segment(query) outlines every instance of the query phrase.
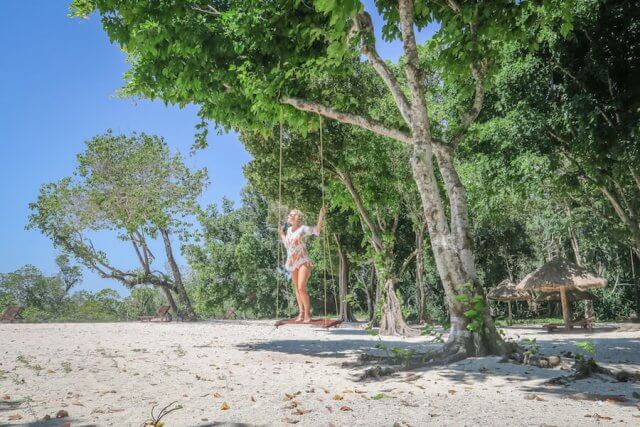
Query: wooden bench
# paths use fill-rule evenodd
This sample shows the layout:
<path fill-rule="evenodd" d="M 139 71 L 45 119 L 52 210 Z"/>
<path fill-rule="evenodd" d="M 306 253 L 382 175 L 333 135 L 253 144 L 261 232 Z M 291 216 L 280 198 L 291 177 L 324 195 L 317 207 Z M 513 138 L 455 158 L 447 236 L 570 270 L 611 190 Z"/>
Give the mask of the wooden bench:
<path fill-rule="evenodd" d="M 21 313 L 24 309 L 24 307 L 15 306 L 11 306 L 6 308 L 0 319 L 0 322 L 6 322 L 8 323 L 19 322 L 25 319 L 21 315 Z"/>
<path fill-rule="evenodd" d="M 148 322 L 157 321 L 164 322 L 172 320 L 172 316 L 169 312 L 171 308 L 169 305 L 163 305 L 158 308 L 154 316 L 139 316 L 138 320 L 143 321 L 150 321 Z"/>

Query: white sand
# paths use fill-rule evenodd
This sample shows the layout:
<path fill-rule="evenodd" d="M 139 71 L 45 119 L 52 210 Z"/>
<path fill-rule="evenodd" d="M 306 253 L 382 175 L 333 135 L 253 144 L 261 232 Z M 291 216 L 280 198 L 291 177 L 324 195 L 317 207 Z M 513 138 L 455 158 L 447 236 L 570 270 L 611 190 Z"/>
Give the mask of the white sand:
<path fill-rule="evenodd" d="M 598 378 L 574 382 L 568 387 L 543 386 L 544 380 L 560 375 L 560 371 L 497 362 L 497 358 L 470 359 L 453 365 L 401 374 L 381 380 L 358 383 L 350 379 L 351 369 L 342 367 L 342 362 L 353 360 L 358 351 L 371 351 L 378 340 L 354 325 L 328 331 L 305 326 L 287 326 L 276 329 L 267 321 L 216 322 L 155 324 L 141 323 L 77 324 L 0 324 L 0 425 L 35 423 L 47 414 L 54 416 L 59 409 L 68 410 L 71 426 L 92 425 L 138 426 L 148 418 L 152 407 L 176 401 L 184 407 L 165 418 L 166 426 L 218 425 L 222 423 L 240 423 L 264 425 L 288 425 L 287 420 L 315 426 L 342 425 L 390 426 L 396 425 L 554 425 L 561 426 L 603 424 L 640 425 L 640 409 L 632 392 L 640 392 L 639 384 L 610 382 Z M 586 338 L 593 339 L 598 349 L 597 361 L 633 370 L 640 369 L 640 331 L 561 334 L 541 333 L 539 327 L 505 329 L 509 337 L 536 337 L 542 353 L 551 354 L 566 349 L 575 351 L 574 341 Z M 426 338 L 402 339 L 384 339 L 387 344 L 426 350 Z M 30 425 L 62 425 L 62 420 L 52 420 L 47 423 Z M 293 413 L 295 404 L 304 411 L 311 411 L 301 415 Z M 624 397 L 622 402 L 605 398 L 610 395 Z M 220 410 L 224 401 L 229 405 L 229 410 Z M 17 415 L 21 420 L 9 421 Z M 290 401 L 286 394 L 295 395 Z"/>

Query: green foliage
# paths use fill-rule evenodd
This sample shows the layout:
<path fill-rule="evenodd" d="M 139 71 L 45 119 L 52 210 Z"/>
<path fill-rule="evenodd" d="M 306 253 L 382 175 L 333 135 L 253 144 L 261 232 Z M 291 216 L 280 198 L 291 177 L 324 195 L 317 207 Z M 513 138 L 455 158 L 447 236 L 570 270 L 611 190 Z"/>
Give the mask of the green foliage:
<path fill-rule="evenodd" d="M 531 339 L 528 338 L 521 340 L 520 344 L 528 346 L 528 351 L 532 354 L 537 354 L 538 350 L 538 348 L 537 339 L 535 338 Z"/>
<path fill-rule="evenodd" d="M 578 348 L 593 358 L 595 358 L 596 354 L 596 347 L 593 341 L 587 340 L 581 340 L 583 341 L 579 341 L 575 344 L 577 348 Z"/>
<path fill-rule="evenodd" d="M 471 331 L 482 334 L 484 329 L 484 325 L 485 321 L 484 318 L 486 307 L 485 299 L 483 295 L 473 294 L 460 294 L 455 297 L 456 301 L 463 304 L 467 309 L 463 313 L 467 321 L 466 328 Z M 470 285 L 466 286 L 470 288 Z"/>

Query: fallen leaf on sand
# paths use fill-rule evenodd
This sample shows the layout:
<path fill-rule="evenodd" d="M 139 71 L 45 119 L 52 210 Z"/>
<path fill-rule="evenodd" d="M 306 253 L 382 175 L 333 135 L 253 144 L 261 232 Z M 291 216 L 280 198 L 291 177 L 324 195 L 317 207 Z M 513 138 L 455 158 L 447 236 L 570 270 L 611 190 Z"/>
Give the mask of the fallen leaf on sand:
<path fill-rule="evenodd" d="M 312 411 L 310 410 L 306 410 L 299 407 L 292 412 L 293 415 L 304 415 Z"/>
<path fill-rule="evenodd" d="M 333 396 L 332 399 L 337 401 L 342 400 L 343 400 L 343 396 L 342 396 L 338 394 L 337 394 Z"/>
<path fill-rule="evenodd" d="M 297 401 L 294 400 L 289 404 L 284 407 L 286 409 L 292 409 L 296 408 L 299 404 Z"/>
<path fill-rule="evenodd" d="M 287 417 L 284 417 L 282 420 L 283 422 L 291 424 L 295 424 L 299 422 L 299 420 L 295 420 Z"/>
<path fill-rule="evenodd" d="M 332 413 L 333 411 L 332 407 L 330 406 L 326 406 L 326 407 L 328 411 L 328 412 Z"/>
<path fill-rule="evenodd" d="M 449 389 L 448 392 L 451 396 L 452 395 L 456 394 L 457 391 L 454 389 Z"/>
<path fill-rule="evenodd" d="M 380 393 L 377 394 L 371 397 L 372 400 L 380 400 L 384 398 L 385 396 L 384 394 Z"/>
<path fill-rule="evenodd" d="M 212 396 L 215 398 L 221 398 L 222 396 L 223 395 L 218 392 L 214 392 Z"/>
<path fill-rule="evenodd" d="M 220 408 L 220 410 L 226 411 L 226 410 L 230 409 L 230 407 L 227 402 L 223 402 Z"/>
<path fill-rule="evenodd" d="M 65 410 L 59 410 L 56 414 L 56 418 L 64 418 L 69 416 L 69 413 Z"/>
<path fill-rule="evenodd" d="M 342 411 L 353 411 L 352 408 L 351 408 L 347 406 L 341 406 L 340 409 Z"/>
<path fill-rule="evenodd" d="M 345 389 L 343 392 L 343 394 L 349 394 L 354 393 L 354 391 L 350 389 Z"/>
<path fill-rule="evenodd" d="M 285 401 L 292 400 L 295 396 L 291 394 L 285 393 L 285 397 L 282 399 Z"/>
<path fill-rule="evenodd" d="M 19 420 L 23 418 L 20 414 L 14 414 L 16 415 L 12 415 L 7 418 L 11 421 Z"/>
<path fill-rule="evenodd" d="M 256 402 L 256 400 L 254 396 L 251 396 L 251 400 L 252 402 Z"/>
<path fill-rule="evenodd" d="M 362 390 L 356 389 L 355 388 L 355 393 L 360 394 L 366 393 L 367 392 Z"/>
<path fill-rule="evenodd" d="M 9 400 L 12 398 L 8 395 L 4 395 L 2 399 L 5 400 Z"/>

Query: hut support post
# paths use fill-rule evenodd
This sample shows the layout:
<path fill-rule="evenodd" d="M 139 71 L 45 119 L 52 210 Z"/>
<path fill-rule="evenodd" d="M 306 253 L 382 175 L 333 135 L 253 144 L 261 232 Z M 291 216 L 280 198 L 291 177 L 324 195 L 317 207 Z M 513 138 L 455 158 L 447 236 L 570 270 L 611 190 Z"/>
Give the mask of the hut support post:
<path fill-rule="evenodd" d="M 567 296 L 566 287 L 561 287 L 560 290 L 562 309 L 565 326 L 565 330 L 571 330 L 572 328 L 569 303 Z"/>
<path fill-rule="evenodd" d="M 512 310 L 511 301 L 508 301 L 508 324 L 511 325 L 512 323 Z"/>

